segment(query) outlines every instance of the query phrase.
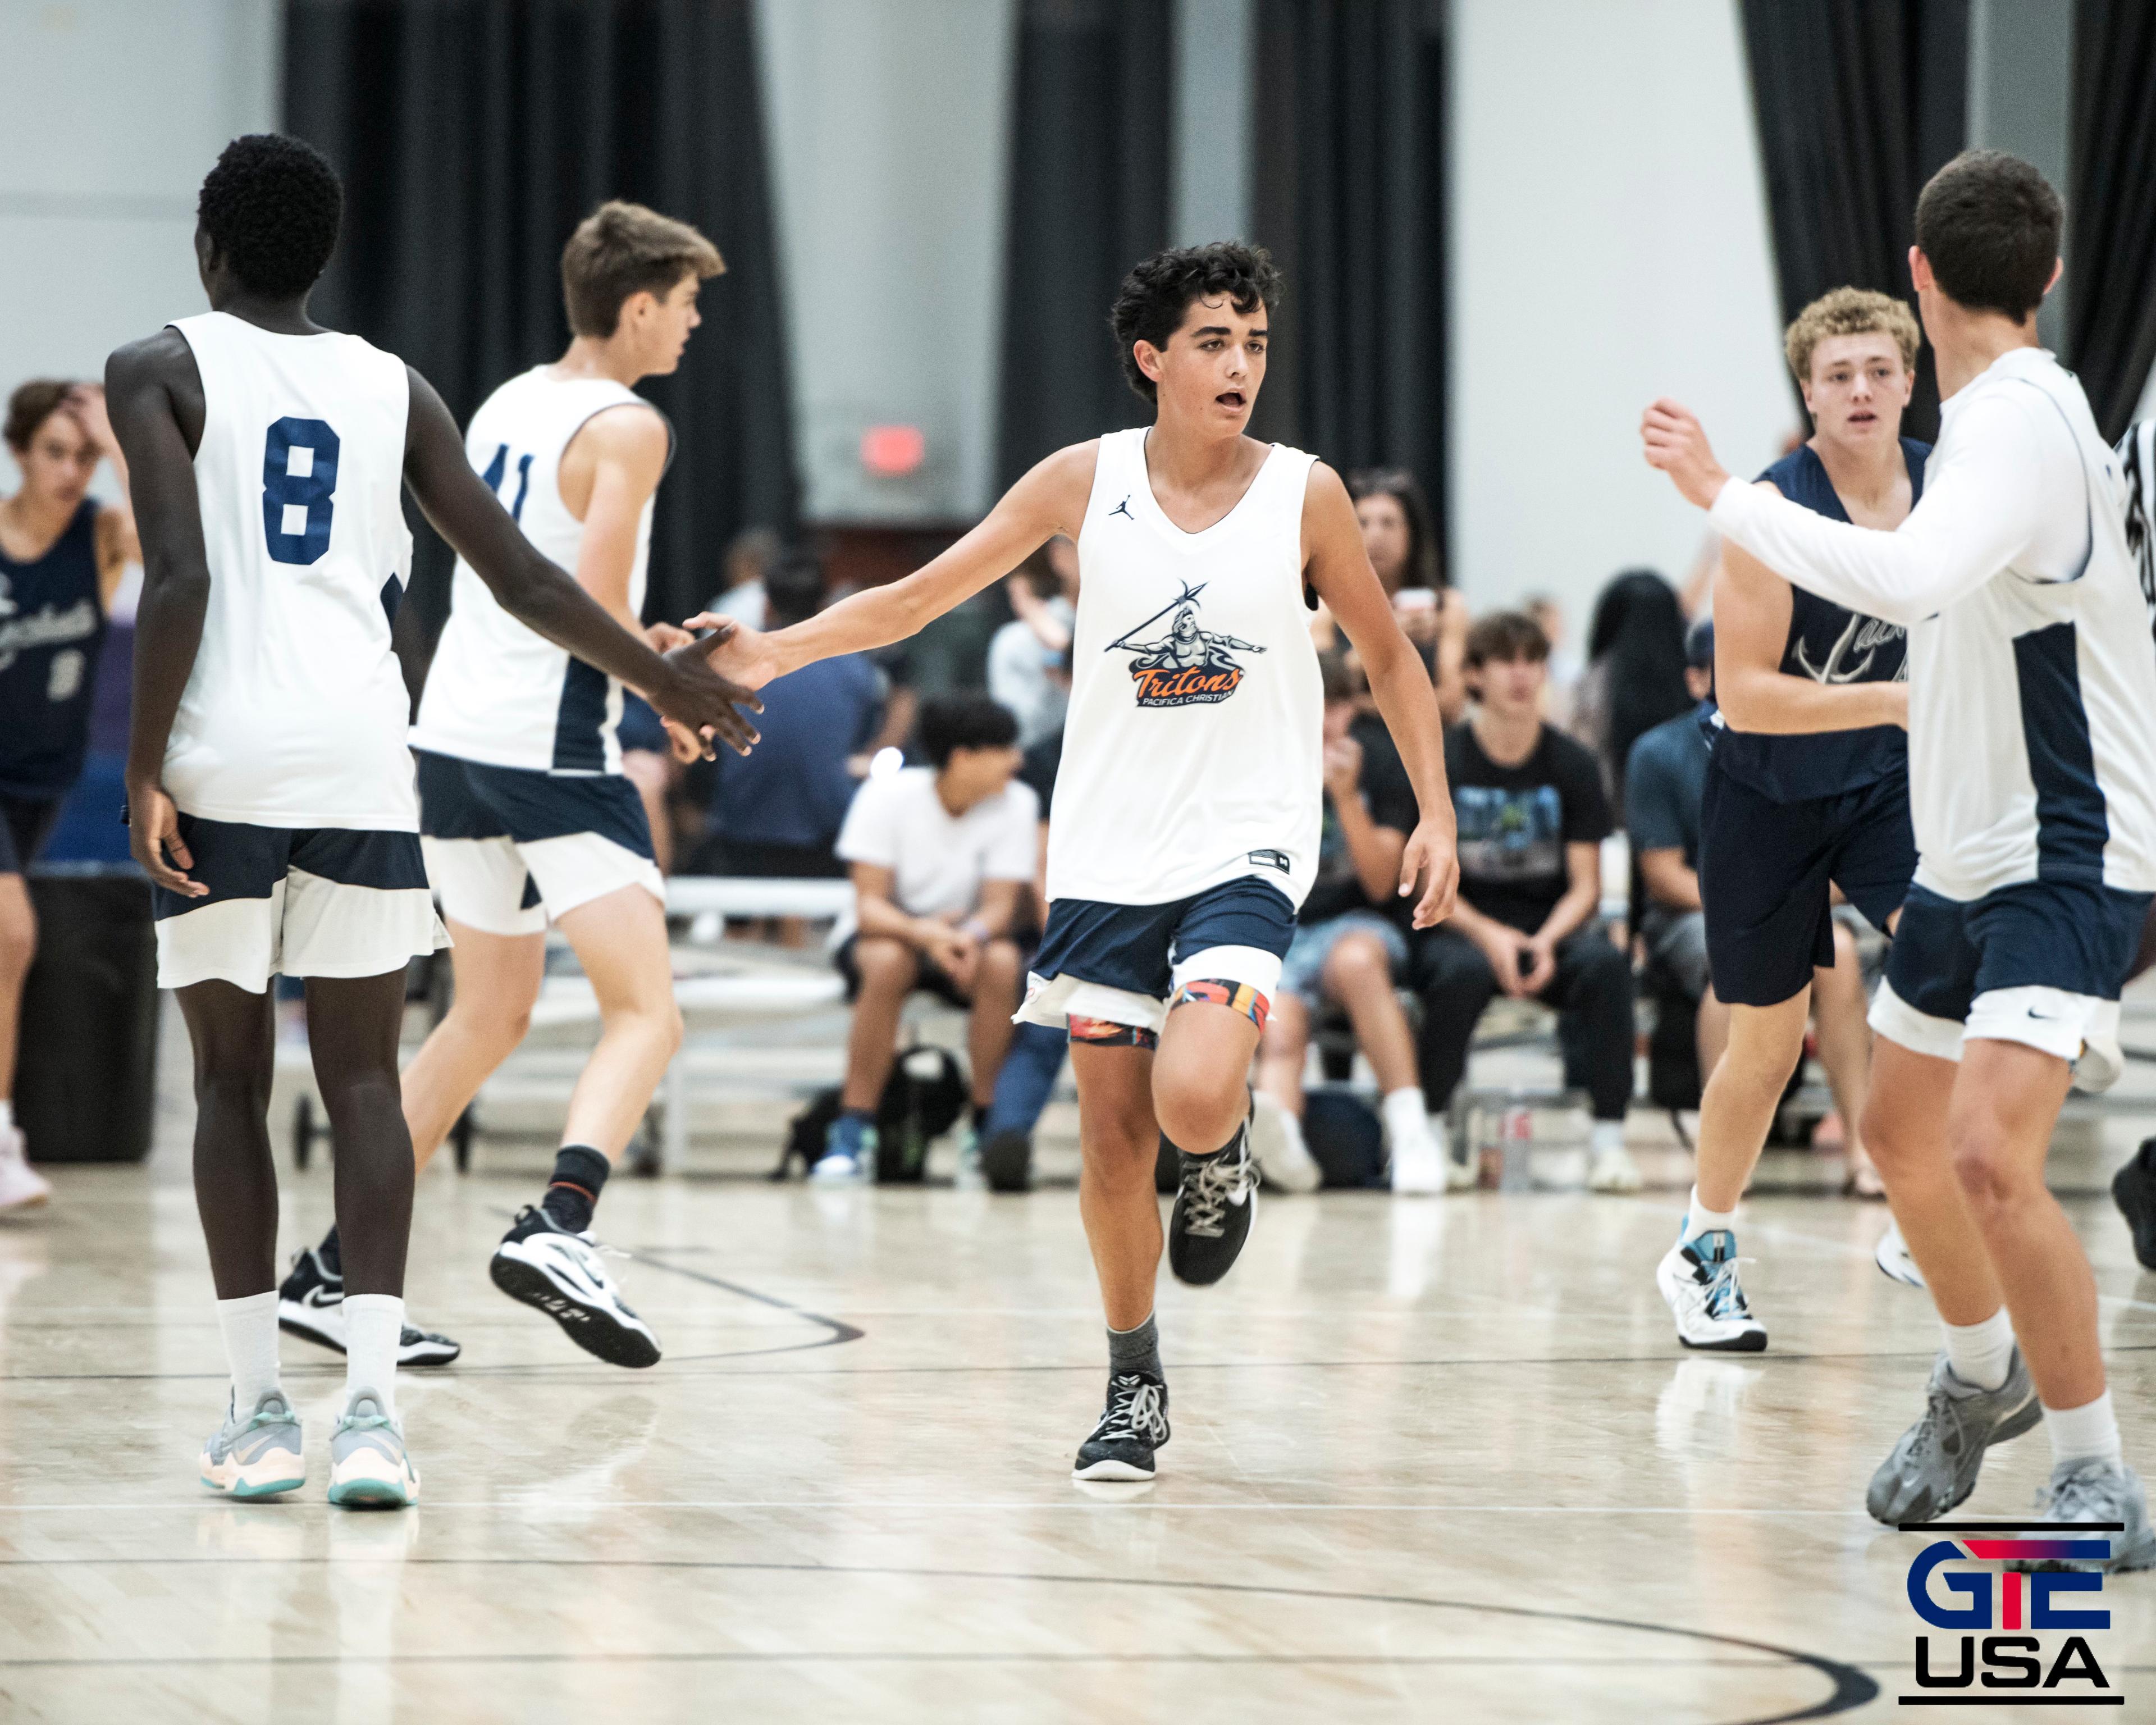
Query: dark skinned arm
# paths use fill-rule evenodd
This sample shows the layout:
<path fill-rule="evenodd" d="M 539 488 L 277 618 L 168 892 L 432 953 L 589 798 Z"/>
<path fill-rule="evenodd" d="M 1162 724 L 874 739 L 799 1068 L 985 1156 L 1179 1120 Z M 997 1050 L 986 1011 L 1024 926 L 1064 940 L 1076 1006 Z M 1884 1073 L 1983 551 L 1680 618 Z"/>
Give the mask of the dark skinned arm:
<path fill-rule="evenodd" d="M 762 711 L 753 691 L 716 674 L 707 661 L 726 634 L 661 655 L 619 625 L 573 577 L 540 554 L 470 466 L 457 426 L 431 384 L 408 367 L 411 395 L 403 477 L 429 521 L 479 575 L 504 608 L 536 632 L 644 695 L 661 714 L 705 737 L 716 737 L 744 754 L 757 736 L 736 704 Z"/>
<path fill-rule="evenodd" d="M 114 352 L 106 367 L 106 408 L 130 472 L 131 496 L 143 553 L 144 583 L 137 614 L 126 787 L 132 854 L 155 884 L 187 896 L 202 896 L 208 888 L 186 878 L 192 858 L 178 834 L 176 809 L 161 786 L 168 737 L 198 649 L 211 583 L 192 460 L 203 429 L 204 407 L 198 370 L 185 338 L 170 328 Z"/>

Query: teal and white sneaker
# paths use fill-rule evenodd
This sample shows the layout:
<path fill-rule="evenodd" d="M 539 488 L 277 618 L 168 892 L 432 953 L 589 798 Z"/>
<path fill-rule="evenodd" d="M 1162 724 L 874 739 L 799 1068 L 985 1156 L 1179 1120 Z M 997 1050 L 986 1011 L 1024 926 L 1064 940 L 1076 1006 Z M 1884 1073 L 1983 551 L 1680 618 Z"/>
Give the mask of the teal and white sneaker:
<path fill-rule="evenodd" d="M 281 1390 L 265 1392 L 244 1420 L 231 1407 L 220 1430 L 206 1441 L 199 1462 L 201 1481 L 213 1491 L 239 1499 L 268 1497 L 295 1490 L 305 1484 L 302 1430 L 299 1418 Z"/>
<path fill-rule="evenodd" d="M 809 1180 L 821 1184 L 844 1186 L 875 1183 L 880 1135 L 872 1120 L 859 1116 L 841 1114 L 827 1128 L 825 1152 L 809 1170 Z"/>
<path fill-rule="evenodd" d="M 419 1477 L 407 1453 L 401 1425 L 384 1412 L 377 1393 L 363 1389 L 354 1392 L 333 1434 L 328 1501 L 334 1505 L 350 1507 L 404 1507 L 417 1502 L 419 1494 Z"/>
<path fill-rule="evenodd" d="M 1758 1352 L 1767 1348 L 1767 1332 L 1750 1312 L 1739 1278 L 1733 1231 L 1714 1229 L 1688 1240 L 1681 1237 L 1658 1266 L 1656 1281 L 1675 1317 L 1679 1341 L 1688 1348 L 1722 1352 Z"/>

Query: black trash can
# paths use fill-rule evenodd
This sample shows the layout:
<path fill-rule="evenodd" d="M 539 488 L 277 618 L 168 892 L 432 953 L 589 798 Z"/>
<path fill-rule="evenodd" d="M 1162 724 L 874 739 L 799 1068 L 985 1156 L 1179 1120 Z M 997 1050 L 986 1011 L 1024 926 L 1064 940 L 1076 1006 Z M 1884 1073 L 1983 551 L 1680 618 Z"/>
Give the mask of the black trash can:
<path fill-rule="evenodd" d="M 38 954 L 26 982 L 19 1035 L 14 1111 L 35 1163 L 141 1162 L 151 1150 L 156 1101 L 156 1062 L 159 1009 L 150 886 L 134 865 L 60 864 L 34 870 L 27 883 L 39 924 Z"/>

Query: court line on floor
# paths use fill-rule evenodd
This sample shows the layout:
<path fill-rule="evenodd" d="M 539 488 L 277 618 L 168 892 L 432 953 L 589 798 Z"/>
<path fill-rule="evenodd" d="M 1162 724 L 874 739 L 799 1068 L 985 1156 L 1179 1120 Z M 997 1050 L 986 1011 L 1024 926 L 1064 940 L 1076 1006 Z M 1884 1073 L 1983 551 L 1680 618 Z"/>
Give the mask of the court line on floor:
<path fill-rule="evenodd" d="M 659 1559 L 552 1559 L 427 1557 L 388 1559 L 408 1565 L 474 1568 L 567 1563 L 573 1567 L 828 1576 L 896 1577 L 922 1580 L 963 1580 L 1201 1593 L 1363 1604 L 1393 1605 L 1480 1614 L 1508 1619 L 1573 1624 L 1671 1637 L 1767 1656 L 1784 1664 L 1803 1666 L 1827 1678 L 1833 1687 L 1826 1700 L 1794 1710 L 1747 1717 L 1740 1725 L 1782 1725 L 1846 1712 L 1878 1697 L 1878 1682 L 1854 1664 L 1754 1639 L 1621 1618 L 1427 1596 L 1243 1583 L 926 1568 Z M 87 1659 L 52 1663 L 90 1666 L 108 1661 Z M 799 1662 L 814 1662 L 819 1656 L 808 1651 L 793 1656 Z M 245 1560 L 264 1563 L 290 1563 L 295 1560 L 266 1558 Z M 335 1660 L 338 1664 L 370 1664 L 376 1660 Z M 258 1662 L 274 1665 L 285 1661 L 270 1655 Z M 968 1662 L 989 1662 L 990 1656 L 975 1655 Z"/>
<path fill-rule="evenodd" d="M 1174 1502 L 1154 1501 L 1142 1486 L 1126 1501 L 1090 1496 L 1081 1501 L 989 1500 L 694 1500 L 545 1499 L 548 1512 L 638 1510 L 921 1511 L 943 1512 L 993 1511 L 1068 1512 L 1118 1509 L 1245 1514 L 1256 1512 L 1423 1513 L 1455 1515 L 1565 1515 L 1677 1517 L 1752 1519 L 1871 1519 L 1866 1512 L 1852 1509 L 1706 1508 L 1685 1506 L 1536 1506 L 1397 1502 L 1389 1501 Z M 0 1513 L 192 1512 L 213 1507 L 224 1501 L 206 1494 L 185 1500 L 62 1503 L 0 1504 Z M 200 1557 L 140 1558 L 107 1555 L 50 1558 L 0 1558 L 0 1568 L 49 1563 L 116 1563 L 134 1562 L 184 1563 L 331 1561 L 318 1558 Z M 528 1517 L 534 1505 L 524 1500 L 429 1500 L 420 1507 L 426 1510 L 498 1512 Z M 244 1506 L 238 1512 L 285 1513 L 300 1505 L 267 1503 Z M 403 1561 L 402 1558 L 356 1555 L 333 1559 L 339 1562 Z M 531 1562 L 562 1562 L 555 1558 L 531 1558 Z"/>

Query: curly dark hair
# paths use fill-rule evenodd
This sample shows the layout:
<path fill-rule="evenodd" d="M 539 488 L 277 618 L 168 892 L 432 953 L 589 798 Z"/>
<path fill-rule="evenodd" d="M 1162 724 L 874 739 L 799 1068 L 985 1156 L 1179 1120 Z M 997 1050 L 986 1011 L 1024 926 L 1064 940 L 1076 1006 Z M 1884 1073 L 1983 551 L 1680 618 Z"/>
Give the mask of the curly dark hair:
<path fill-rule="evenodd" d="M 1157 401 L 1157 387 L 1137 366 L 1133 345 L 1141 339 L 1157 347 L 1164 347 L 1194 300 L 1224 296 L 1246 317 L 1263 305 L 1269 313 L 1277 307 L 1283 280 L 1266 249 L 1236 240 L 1162 251 L 1137 264 L 1122 281 L 1109 318 L 1127 383 L 1148 403 Z"/>
<path fill-rule="evenodd" d="M 343 202 L 341 182 L 326 157 L 302 140 L 279 134 L 250 134 L 228 143 L 203 184 L 198 200 L 198 223 L 245 289 L 269 298 L 288 298 L 305 293 L 321 274 L 336 247 Z"/>

